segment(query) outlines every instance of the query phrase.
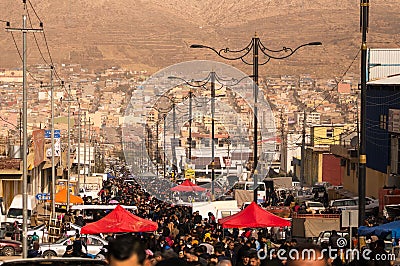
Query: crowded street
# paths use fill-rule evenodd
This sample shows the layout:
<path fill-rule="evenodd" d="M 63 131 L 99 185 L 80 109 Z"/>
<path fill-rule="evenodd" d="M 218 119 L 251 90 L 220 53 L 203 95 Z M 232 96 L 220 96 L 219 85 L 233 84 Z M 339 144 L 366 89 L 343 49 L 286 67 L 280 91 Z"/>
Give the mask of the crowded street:
<path fill-rule="evenodd" d="M 92 209 L 85 210 L 78 205 L 67 212 L 60 210 L 57 217 L 62 235 L 58 239 L 66 239 L 61 251 L 54 252 L 51 244 L 46 244 L 49 240 L 49 230 L 43 228 L 39 238 L 36 233 L 29 236 L 30 242 L 29 257 L 55 256 L 70 257 L 92 258 L 107 261 L 113 256 L 126 256 L 122 252 L 129 252 L 121 248 L 110 250 L 109 245 L 119 245 L 119 241 L 126 241 L 130 237 L 135 237 L 128 241 L 138 241 L 140 248 L 146 254 L 142 259 L 143 265 L 239 265 L 288 265 L 299 258 L 289 256 L 293 251 L 309 248 L 321 253 L 323 249 L 336 251 L 336 253 L 323 255 L 323 260 L 330 265 L 361 265 L 366 263 L 362 258 L 351 258 L 346 256 L 346 250 L 358 248 L 358 242 L 357 231 L 349 240 L 349 234 L 337 233 L 334 229 L 328 239 L 324 242 L 317 242 L 311 238 L 297 238 L 292 236 L 293 228 L 290 223 L 279 230 L 273 227 L 247 228 L 239 226 L 231 229 L 223 228 L 221 221 L 216 219 L 215 213 L 209 212 L 204 216 L 193 210 L 191 204 L 176 204 L 162 201 L 153 196 L 143 189 L 136 180 L 141 177 L 134 177 L 123 167 L 120 171 L 113 171 L 104 182 L 97 199 L 88 201 L 87 197 L 83 195 L 84 206 L 93 205 Z M 97 222 L 114 211 L 110 210 L 93 210 L 102 206 L 125 206 L 133 214 L 150 222 L 156 222 L 156 230 L 152 229 L 134 233 L 112 233 L 111 227 L 118 228 L 119 224 L 104 225 L 97 236 L 83 234 L 79 231 L 92 223 Z M 290 218 L 299 215 L 312 215 L 290 192 L 285 199 L 280 199 L 276 205 L 289 205 L 291 209 Z M 386 254 L 384 241 L 375 235 L 364 238 L 364 249 L 368 248 L 373 252 Z M 378 223 L 378 219 L 371 215 L 365 223 L 370 227 Z M 89 247 L 94 244 L 95 236 L 101 239 L 96 249 Z M 338 246 L 338 240 L 341 236 L 346 242 L 345 246 Z M 335 215 L 334 211 L 328 210 L 317 215 Z M 378 265 L 389 265 L 393 257 L 387 257 L 386 264 Z M 261 206 L 268 207 L 268 202 L 261 202 Z M 40 226 L 40 221 L 35 221 L 36 225 Z M 12 235 L 14 239 L 19 236 Z"/>

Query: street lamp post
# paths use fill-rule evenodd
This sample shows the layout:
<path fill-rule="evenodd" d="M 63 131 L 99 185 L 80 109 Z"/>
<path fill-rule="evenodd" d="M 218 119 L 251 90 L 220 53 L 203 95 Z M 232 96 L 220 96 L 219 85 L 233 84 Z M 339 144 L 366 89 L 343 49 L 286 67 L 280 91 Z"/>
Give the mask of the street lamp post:
<path fill-rule="evenodd" d="M 189 148 L 188 155 L 188 159 L 189 163 L 191 163 L 192 155 L 192 105 L 193 93 L 191 88 L 190 87 L 189 96 L 189 135 L 188 139 L 189 143 L 188 150 Z"/>
<path fill-rule="evenodd" d="M 171 142 L 172 166 L 172 170 L 175 172 L 177 172 L 178 166 L 177 168 L 176 147 L 176 102 L 177 102 L 175 97 L 173 95 L 172 97 L 161 94 L 162 95 L 157 95 L 157 97 L 163 97 L 168 99 L 171 103 L 172 108 L 173 135 L 173 139 Z M 164 131 L 166 131 L 166 120 L 165 122 L 166 116 L 166 112 L 164 115 Z M 164 142 L 164 148 L 164 150 L 166 146 Z M 164 151 L 164 156 L 166 152 L 167 151 Z M 165 136 L 164 137 L 164 141 L 165 143 Z"/>
<path fill-rule="evenodd" d="M 156 127 L 156 174 L 158 179 L 159 171 L 159 159 L 160 155 L 159 148 L 159 143 L 158 139 L 159 135 L 159 120 L 157 116 Z"/>
<path fill-rule="evenodd" d="M 160 155 L 158 139 L 159 135 L 159 124 L 160 112 L 162 112 L 163 111 L 154 106 L 151 107 L 147 107 L 147 108 L 156 110 L 157 111 L 156 130 L 156 139 L 157 137 L 156 144 L 156 174 L 158 178 L 159 170 L 159 161 L 161 156 Z M 163 147 L 164 145 L 163 151 L 164 155 L 163 156 L 163 172 L 164 170 L 163 176 L 165 180 L 166 176 L 166 128 L 166 113 L 163 113 L 162 117 L 163 119 Z"/>
<path fill-rule="evenodd" d="M 164 180 L 166 177 L 166 114 L 163 114 L 163 174 Z"/>
<path fill-rule="evenodd" d="M 253 111 L 254 117 L 253 152 L 253 167 L 252 167 L 254 186 L 254 201 L 257 202 L 257 189 L 258 181 L 256 177 L 258 160 L 258 121 L 257 117 L 258 107 L 257 103 L 258 99 L 259 72 L 258 67 L 267 63 L 272 59 L 278 60 L 287 58 L 294 54 L 296 51 L 305 46 L 323 45 L 321 42 L 313 42 L 301 45 L 294 49 L 286 47 L 278 50 L 271 50 L 263 45 L 256 33 L 250 43 L 242 49 L 238 50 L 231 50 L 228 48 L 218 50 L 212 47 L 199 44 L 194 44 L 189 47 L 192 48 L 203 48 L 212 50 L 219 56 L 227 60 L 240 60 L 246 64 L 253 66 L 253 74 L 252 76 L 254 81 L 253 85 L 254 105 L 254 109 Z M 266 56 L 266 61 L 259 63 L 259 52 Z M 250 53 L 253 50 L 252 62 L 247 62 L 246 58 Z M 228 56 L 233 53 L 232 57 Z"/>

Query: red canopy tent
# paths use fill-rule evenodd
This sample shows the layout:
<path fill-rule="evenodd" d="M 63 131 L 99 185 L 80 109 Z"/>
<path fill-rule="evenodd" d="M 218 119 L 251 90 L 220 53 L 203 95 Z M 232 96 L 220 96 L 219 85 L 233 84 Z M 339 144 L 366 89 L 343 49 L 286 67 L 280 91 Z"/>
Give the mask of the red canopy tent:
<path fill-rule="evenodd" d="M 183 183 L 179 185 L 172 188 L 171 187 L 171 191 L 186 192 L 198 192 L 205 191 L 206 189 L 197 185 L 193 183 L 188 179 L 186 179 Z"/>
<path fill-rule="evenodd" d="M 158 224 L 152 221 L 144 219 L 134 215 L 119 205 L 115 209 L 103 218 L 96 222 L 90 223 L 81 228 L 81 233 L 84 234 L 114 233 L 135 232 L 145 232 L 156 231 L 158 228 Z"/>
<path fill-rule="evenodd" d="M 217 221 L 225 228 L 253 228 L 276 227 L 281 227 L 290 226 L 291 222 L 285 219 L 275 215 L 265 210 L 259 206 L 254 202 L 253 202 L 243 210 L 236 214 L 224 218 Z"/>

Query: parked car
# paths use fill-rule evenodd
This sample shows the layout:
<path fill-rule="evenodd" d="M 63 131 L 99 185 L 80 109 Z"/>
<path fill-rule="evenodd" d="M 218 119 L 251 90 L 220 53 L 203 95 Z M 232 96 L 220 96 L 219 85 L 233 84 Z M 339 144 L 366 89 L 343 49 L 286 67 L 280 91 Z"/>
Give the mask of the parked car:
<path fill-rule="evenodd" d="M 387 219 L 399 220 L 400 214 L 400 204 L 392 204 L 388 205 L 385 205 L 383 209 L 383 216 Z"/>
<path fill-rule="evenodd" d="M 303 188 L 302 190 L 298 190 L 296 195 L 295 196 L 299 201 L 300 203 L 306 201 L 312 201 L 314 197 L 314 196 L 311 189 Z"/>
<path fill-rule="evenodd" d="M 326 210 L 324 206 L 321 202 L 307 201 L 305 203 L 306 209 L 307 211 L 313 213 L 311 214 L 320 213 Z"/>
<path fill-rule="evenodd" d="M 325 186 L 314 186 L 313 188 L 312 186 L 312 191 L 313 199 L 314 201 L 323 202 L 324 200 L 324 196 L 326 192 L 326 190 Z"/>
<path fill-rule="evenodd" d="M 366 213 L 370 213 L 377 214 L 379 211 L 379 200 L 372 197 L 365 197 L 366 205 L 365 204 L 365 209 Z M 356 199 L 358 205 L 358 197 L 354 197 L 354 199 Z"/>
<path fill-rule="evenodd" d="M 80 258 L 33 258 L 29 259 L 17 259 L 5 261 L 0 261 L 0 265 L 3 266 L 18 266 L 22 265 L 31 266 L 41 266 L 45 265 L 64 266 L 77 266 L 75 265 L 84 266 L 97 266 L 108 265 L 105 261 L 99 260 Z"/>
<path fill-rule="evenodd" d="M 2 239 L 0 241 L 0 253 L 5 256 L 13 256 L 18 255 L 22 253 L 22 243 L 18 241 Z"/>
<path fill-rule="evenodd" d="M 332 231 L 324 231 L 322 232 L 321 232 L 316 240 L 314 241 L 316 245 L 321 245 L 323 243 L 329 243 L 329 239 L 331 235 Z M 340 237 L 349 238 L 349 233 L 346 231 L 339 231 L 337 232 Z"/>
<path fill-rule="evenodd" d="M 323 187 L 327 188 L 332 186 L 332 184 L 328 182 L 324 181 L 322 182 L 317 182 L 313 185 L 316 187 L 322 186 Z"/>
<path fill-rule="evenodd" d="M 331 200 L 329 204 L 330 207 L 337 210 L 354 210 L 358 209 L 358 203 L 356 199 L 338 199 L 336 200 Z"/>
<path fill-rule="evenodd" d="M 66 245 L 67 246 L 70 239 L 67 237 L 68 238 L 63 238 L 59 240 L 54 243 L 44 243 L 40 244 L 40 250 L 42 253 L 44 258 L 45 257 L 52 257 L 61 256 L 65 253 L 66 249 Z M 103 246 L 108 244 L 108 242 L 99 237 L 90 235 L 81 238 L 85 241 L 86 241 L 87 247 L 87 253 L 90 254 L 96 254 L 100 252 L 100 250 Z M 85 248 L 83 248 L 83 251 L 85 251 Z"/>
<path fill-rule="evenodd" d="M 43 239 L 43 235 L 46 239 L 48 232 L 48 231 L 44 224 L 37 226 L 28 230 L 27 235 L 29 237 L 33 236 L 34 232 L 39 238 L 39 243 L 41 243 Z M 67 233 L 66 235 L 69 236 L 73 236 L 76 234 L 76 230 L 78 230 L 79 233 L 81 229 L 81 227 L 75 224 L 70 224 L 71 228 Z"/>

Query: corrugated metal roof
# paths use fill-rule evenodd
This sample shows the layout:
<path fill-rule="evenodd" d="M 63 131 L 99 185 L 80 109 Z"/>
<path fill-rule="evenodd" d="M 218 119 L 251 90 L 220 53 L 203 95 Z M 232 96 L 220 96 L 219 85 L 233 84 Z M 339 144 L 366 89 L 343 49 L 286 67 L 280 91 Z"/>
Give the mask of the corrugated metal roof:
<path fill-rule="evenodd" d="M 400 75 L 395 75 L 397 76 L 390 77 L 368 82 L 368 84 L 375 85 L 384 85 L 382 84 L 389 85 L 399 85 L 400 83 Z"/>
<path fill-rule="evenodd" d="M 373 49 L 368 49 L 368 63 L 367 67 L 369 75 L 368 81 L 369 80 L 371 81 L 380 79 L 385 78 L 391 75 L 400 74 L 400 48 L 393 48 L 387 49 L 381 48 L 377 49 Z"/>

